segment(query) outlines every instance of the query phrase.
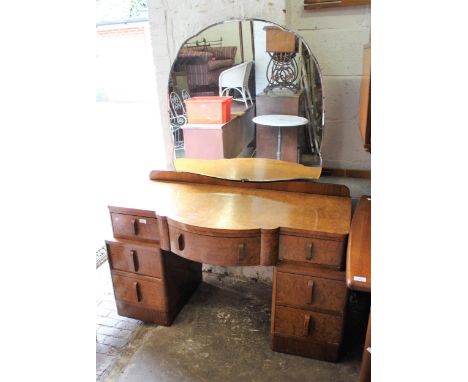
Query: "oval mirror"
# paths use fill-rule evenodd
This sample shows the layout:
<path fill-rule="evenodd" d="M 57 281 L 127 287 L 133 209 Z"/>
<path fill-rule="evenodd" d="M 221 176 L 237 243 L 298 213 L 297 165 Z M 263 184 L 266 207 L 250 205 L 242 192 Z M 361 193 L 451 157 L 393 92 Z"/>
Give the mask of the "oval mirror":
<path fill-rule="evenodd" d="M 168 102 L 170 117 L 170 126 L 174 152 L 174 166 L 176 170 L 235 180 L 267 181 L 293 179 L 316 179 L 320 176 L 322 165 L 320 151 L 324 122 L 323 96 L 321 74 L 317 61 L 303 39 L 296 34 L 271 23 L 258 20 L 225 21 L 213 25 L 186 40 L 179 50 L 170 74 L 168 89 Z"/>

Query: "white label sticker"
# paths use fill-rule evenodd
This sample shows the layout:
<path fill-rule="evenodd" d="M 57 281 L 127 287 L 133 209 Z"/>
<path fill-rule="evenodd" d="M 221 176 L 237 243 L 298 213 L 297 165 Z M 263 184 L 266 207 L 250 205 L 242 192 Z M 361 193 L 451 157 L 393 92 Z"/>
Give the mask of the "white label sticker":
<path fill-rule="evenodd" d="M 139 223 L 144 224 L 146 224 L 146 219 L 141 219 L 140 217 L 139 222 Z"/>
<path fill-rule="evenodd" d="M 362 282 L 366 282 L 366 277 L 358 276 L 354 276 L 354 281 Z"/>

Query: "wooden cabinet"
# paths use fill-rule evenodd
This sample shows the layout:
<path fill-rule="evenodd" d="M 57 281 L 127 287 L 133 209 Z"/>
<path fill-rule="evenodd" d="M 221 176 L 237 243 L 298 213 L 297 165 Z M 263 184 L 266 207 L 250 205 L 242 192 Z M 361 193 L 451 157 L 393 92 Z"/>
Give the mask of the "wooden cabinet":
<path fill-rule="evenodd" d="M 166 326 L 170 325 L 182 307 L 201 281 L 201 265 L 179 257 L 172 253 L 161 250 L 159 243 L 160 234 L 156 214 L 150 211 L 127 210 L 123 208 L 110 207 L 110 212 L 114 236 L 115 240 L 107 240 L 106 245 L 117 307 L 117 311 L 120 315 Z"/>
<path fill-rule="evenodd" d="M 325 267 L 309 264 L 300 264 L 296 262 L 285 261 L 278 264 L 274 272 L 272 317 L 271 326 L 272 344 L 273 350 L 336 362 L 339 358 L 344 326 L 344 315 L 347 297 L 347 290 L 345 280 L 345 272 L 335 271 Z"/>
<path fill-rule="evenodd" d="M 350 225 L 351 203 L 347 187 L 294 181 L 253 183 L 222 180 L 201 175 L 166 172 L 151 172 L 150 204 L 155 210 L 140 210 L 123 207 L 109 207 L 115 239 L 106 241 L 118 314 L 162 325 L 170 325 L 180 310 L 202 280 L 201 263 L 228 266 L 241 266 L 258 265 L 274 266 L 271 325 L 272 350 L 335 362 L 339 356 L 343 331 L 347 291 L 343 269 L 345 249 Z M 165 216 L 157 215 L 157 210 L 164 211 Z"/>

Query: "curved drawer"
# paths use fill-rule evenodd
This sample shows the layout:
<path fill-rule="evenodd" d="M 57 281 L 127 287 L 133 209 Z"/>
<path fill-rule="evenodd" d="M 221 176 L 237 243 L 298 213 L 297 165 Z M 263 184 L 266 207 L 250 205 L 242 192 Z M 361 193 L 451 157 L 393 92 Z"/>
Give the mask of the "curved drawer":
<path fill-rule="evenodd" d="M 259 231 L 255 233 L 247 232 L 236 234 L 219 230 L 213 230 L 203 229 L 204 233 L 191 231 L 189 226 L 185 230 L 169 223 L 169 235 L 171 251 L 183 257 L 197 262 L 215 265 L 230 266 L 243 266 L 260 265 L 261 235 Z"/>

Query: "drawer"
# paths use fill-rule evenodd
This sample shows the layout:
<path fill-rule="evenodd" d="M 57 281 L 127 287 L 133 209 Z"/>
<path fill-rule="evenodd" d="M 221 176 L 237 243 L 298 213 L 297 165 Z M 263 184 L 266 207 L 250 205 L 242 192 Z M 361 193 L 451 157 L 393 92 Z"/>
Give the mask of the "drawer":
<path fill-rule="evenodd" d="M 158 310 L 165 310 L 165 302 L 164 287 L 162 281 L 156 278 L 150 279 L 149 278 L 126 276 L 112 272 L 112 277 L 114 289 L 114 292 L 116 300 L 123 301 L 128 303 L 152 308 Z"/>
<path fill-rule="evenodd" d="M 345 264 L 345 259 L 346 241 L 338 241 L 308 237 L 304 237 L 280 234 L 279 243 L 279 258 L 285 260 L 298 261 L 329 266 L 338 269 L 343 269 Z"/>
<path fill-rule="evenodd" d="M 289 273 L 276 272 L 276 304 L 292 305 L 306 309 L 312 308 L 327 311 L 332 311 L 341 314 L 344 312 L 346 304 L 347 290 L 345 282 L 309 276 L 291 274 Z"/>
<path fill-rule="evenodd" d="M 260 251 L 261 243 L 260 234 L 256 235 L 246 235 L 242 237 L 220 236 L 210 236 L 186 231 L 176 227 L 169 225 L 169 234 L 171 251 L 183 257 L 197 262 L 215 265 L 230 266 L 247 266 L 260 264 Z"/>
<path fill-rule="evenodd" d="M 319 342 L 340 344 L 342 338 L 343 322 L 343 316 L 330 315 L 309 311 L 279 306 L 277 305 L 275 309 L 275 314 L 274 333 L 286 336 L 299 337 L 303 339 L 312 340 Z"/>
<path fill-rule="evenodd" d="M 133 240 L 144 240 L 154 242 L 158 242 L 160 237 L 159 230 L 156 218 L 142 217 L 117 213 L 111 213 L 112 227 L 113 227 L 114 237 Z"/>
<path fill-rule="evenodd" d="M 137 245 L 110 241 L 106 241 L 107 250 L 109 262 L 111 269 L 137 273 L 140 274 L 157 277 L 162 277 L 162 255 L 160 249 L 157 247 L 149 248 Z"/>

